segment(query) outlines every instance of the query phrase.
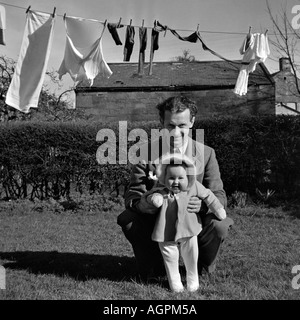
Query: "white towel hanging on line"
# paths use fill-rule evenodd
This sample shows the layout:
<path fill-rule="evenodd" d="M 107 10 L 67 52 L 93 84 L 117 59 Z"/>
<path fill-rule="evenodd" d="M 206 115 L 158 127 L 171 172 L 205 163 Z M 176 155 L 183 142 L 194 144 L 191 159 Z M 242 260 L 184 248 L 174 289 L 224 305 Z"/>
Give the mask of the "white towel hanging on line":
<path fill-rule="evenodd" d="M 25 113 L 28 113 L 30 108 L 37 108 L 40 94 L 42 87 L 50 54 L 52 44 L 55 19 L 51 14 L 36 12 L 29 10 L 27 13 L 26 23 L 21 47 L 19 56 L 13 77 L 6 95 L 6 104 L 11 106 Z"/>

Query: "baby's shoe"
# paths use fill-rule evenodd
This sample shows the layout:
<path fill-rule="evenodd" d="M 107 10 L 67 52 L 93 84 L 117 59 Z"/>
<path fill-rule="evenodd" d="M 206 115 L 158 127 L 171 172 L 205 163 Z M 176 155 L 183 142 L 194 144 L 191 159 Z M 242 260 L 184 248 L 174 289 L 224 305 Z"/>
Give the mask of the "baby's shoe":
<path fill-rule="evenodd" d="M 218 210 L 217 208 L 215 215 L 216 213 L 216 215 L 220 220 L 224 220 L 226 217 L 226 212 L 224 208 L 219 208 Z"/>
<path fill-rule="evenodd" d="M 194 292 L 198 290 L 199 288 L 199 283 L 195 282 L 196 283 L 187 284 L 187 290 L 190 292 Z"/>
<path fill-rule="evenodd" d="M 171 283 L 170 282 L 170 287 L 171 291 L 175 292 L 177 293 L 182 292 L 184 291 L 184 287 L 182 283 L 183 282 L 173 283 L 175 282 Z"/>
<path fill-rule="evenodd" d="M 198 290 L 199 288 L 199 279 L 198 274 L 193 274 L 195 275 L 187 276 L 186 282 L 187 280 L 187 290 L 190 292 L 194 292 Z"/>

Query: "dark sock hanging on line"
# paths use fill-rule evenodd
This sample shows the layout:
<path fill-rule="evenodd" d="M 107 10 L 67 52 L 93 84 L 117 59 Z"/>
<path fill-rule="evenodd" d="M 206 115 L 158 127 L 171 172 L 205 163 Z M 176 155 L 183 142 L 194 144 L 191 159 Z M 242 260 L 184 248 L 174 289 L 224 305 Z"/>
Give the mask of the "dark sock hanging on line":
<path fill-rule="evenodd" d="M 143 27 L 140 27 L 139 30 L 139 34 L 140 46 L 139 55 L 138 74 L 142 75 L 143 73 L 144 75 L 144 68 L 145 56 L 145 52 L 147 45 L 147 28 Z"/>
<path fill-rule="evenodd" d="M 116 45 L 122 45 L 122 43 L 119 37 L 117 30 L 117 28 L 119 28 L 123 27 L 123 25 L 114 23 L 108 23 L 107 26 L 108 29 L 111 34 L 114 41 L 115 41 Z"/>
<path fill-rule="evenodd" d="M 135 30 L 133 26 L 127 26 L 126 33 L 126 37 L 124 49 L 124 61 L 130 61 L 130 58 L 133 50 L 134 42 Z"/>
<path fill-rule="evenodd" d="M 146 27 L 142 27 L 140 28 L 139 29 L 140 45 L 140 52 L 144 52 L 146 50 L 147 44 L 147 29 Z"/>
<path fill-rule="evenodd" d="M 152 75 L 152 70 L 154 54 L 154 51 L 159 49 L 159 32 L 157 31 L 153 28 L 152 31 L 151 38 L 151 42 L 150 59 L 149 70 L 148 75 Z"/>
<path fill-rule="evenodd" d="M 154 28 L 153 26 L 151 37 L 151 44 L 150 57 L 150 61 L 148 75 L 152 75 L 152 70 L 154 54 L 154 51 L 159 49 L 159 33 L 163 31 L 166 33 L 167 29 L 167 26 L 165 26 L 161 25 L 158 21 L 155 21 Z"/>

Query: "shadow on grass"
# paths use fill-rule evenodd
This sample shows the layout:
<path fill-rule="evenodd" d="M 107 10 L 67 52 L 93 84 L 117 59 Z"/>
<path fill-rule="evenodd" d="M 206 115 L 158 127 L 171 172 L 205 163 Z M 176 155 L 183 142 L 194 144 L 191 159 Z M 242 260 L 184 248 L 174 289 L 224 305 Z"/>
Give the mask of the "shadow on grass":
<path fill-rule="evenodd" d="M 113 281 L 120 281 L 129 280 L 135 277 L 136 273 L 136 265 L 134 257 L 124 257 L 108 255 L 100 255 L 73 253 L 68 253 L 53 251 L 48 252 L 42 251 L 38 252 L 32 251 L 21 251 L 19 252 L 0 252 L 0 258 L 9 262 L 4 263 L 3 266 L 8 269 L 23 270 L 27 270 L 32 273 L 37 274 L 53 274 L 59 276 L 68 276 L 80 281 L 85 281 L 93 279 L 105 279 Z"/>

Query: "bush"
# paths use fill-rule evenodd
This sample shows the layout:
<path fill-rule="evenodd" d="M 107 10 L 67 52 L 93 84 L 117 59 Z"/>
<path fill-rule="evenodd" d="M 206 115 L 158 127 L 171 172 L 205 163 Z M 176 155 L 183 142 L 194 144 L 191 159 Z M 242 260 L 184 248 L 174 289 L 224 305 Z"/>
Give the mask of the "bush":
<path fill-rule="evenodd" d="M 270 190 L 293 197 L 299 195 L 300 175 L 299 165 L 300 157 L 300 116 L 282 116 L 262 116 L 234 118 L 216 118 L 195 124 L 195 128 L 203 128 L 205 131 L 205 142 L 216 150 L 218 160 L 222 177 L 226 191 L 230 194 L 237 190 L 245 192 L 249 194 L 255 195 L 258 188 L 262 193 Z"/>
<path fill-rule="evenodd" d="M 100 144 L 96 141 L 97 127 L 85 121 L 65 123 L 35 122 L 17 122 L 2 124 L 0 128 L 0 179 L 2 186 L 2 196 L 9 199 L 28 198 L 32 200 L 36 198 L 43 200 L 49 198 L 59 199 L 61 197 L 70 197 L 70 193 L 73 189 L 82 193 L 87 190 L 91 193 L 97 192 L 103 193 L 109 190 L 119 189 L 120 185 L 126 181 L 129 169 L 124 166 L 117 166 L 99 165 L 96 160 L 96 151 Z"/>
<path fill-rule="evenodd" d="M 70 199 L 72 192 L 95 194 L 110 194 L 114 191 L 117 196 L 123 194 L 129 181 L 130 169 L 129 165 L 100 165 L 96 159 L 97 148 L 104 142 L 96 141 L 97 132 L 103 128 L 110 128 L 116 133 L 117 151 L 117 161 L 118 155 L 119 128 L 117 123 L 111 124 L 85 121 L 73 122 L 23 122 L 1 123 L 0 128 L 0 197 L 7 199 L 14 199 L 27 198 L 32 200 L 36 198 L 41 200 L 51 198 L 58 200 L 62 198 Z M 219 117 L 196 122 L 194 128 L 194 134 L 196 129 L 205 129 L 205 143 L 215 149 L 225 190 L 229 195 L 237 191 L 253 195 L 257 195 L 257 188 L 262 194 L 268 190 L 274 191 L 283 198 L 290 197 L 295 197 L 299 195 L 300 131 L 300 116 L 262 116 L 258 117 L 225 118 Z M 139 127 L 145 130 L 150 138 L 151 128 L 159 128 L 158 122 L 138 122 L 128 124 L 127 132 Z M 128 150 L 136 142 L 130 141 L 127 146 Z"/>

